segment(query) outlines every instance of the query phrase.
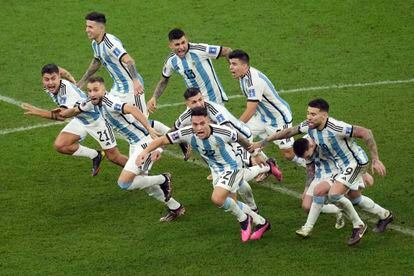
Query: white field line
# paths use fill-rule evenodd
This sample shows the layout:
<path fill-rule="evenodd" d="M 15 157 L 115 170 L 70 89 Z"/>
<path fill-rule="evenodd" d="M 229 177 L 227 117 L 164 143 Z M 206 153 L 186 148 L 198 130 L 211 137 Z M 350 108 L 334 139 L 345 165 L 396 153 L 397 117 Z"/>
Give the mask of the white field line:
<path fill-rule="evenodd" d="M 337 84 L 325 86 L 307 87 L 291 89 L 284 90 L 282 89 L 278 91 L 281 94 L 288 93 L 305 92 L 310 91 L 333 90 L 356 87 L 380 86 L 385 85 L 401 84 L 408 83 L 413 83 L 414 79 L 409 79 L 405 80 L 391 80 L 372 82 L 365 83 L 345 84 Z M 177 106 L 184 105 L 184 102 L 158 105 L 159 109 L 167 107 Z M 245 97 L 244 95 L 233 95 L 228 97 L 228 99 Z"/>
<path fill-rule="evenodd" d="M 301 199 L 301 194 L 295 191 L 291 190 L 276 183 L 267 180 L 256 185 L 262 186 L 274 191 L 299 199 Z M 414 236 L 414 230 L 406 227 L 399 226 L 394 224 L 391 224 L 386 228 L 391 229 L 406 235 Z M 181 155 L 173 152 L 169 150 L 164 150 L 165 154 L 178 159 L 182 159 L 184 157 Z M 208 168 L 207 164 L 204 163 L 198 160 L 190 160 L 186 161 L 196 165 L 201 167 Z M 377 219 L 372 218 L 365 214 L 361 216 L 364 220 L 374 224 L 377 222 Z"/>
<path fill-rule="evenodd" d="M 25 131 L 33 129 L 42 128 L 43 128 L 56 125 L 64 124 L 66 122 L 49 122 L 51 123 L 39 124 L 35 125 L 26 127 L 22 127 L 9 129 L 4 129 L 0 130 L 0 135 L 3 135 L 12 133 Z"/>

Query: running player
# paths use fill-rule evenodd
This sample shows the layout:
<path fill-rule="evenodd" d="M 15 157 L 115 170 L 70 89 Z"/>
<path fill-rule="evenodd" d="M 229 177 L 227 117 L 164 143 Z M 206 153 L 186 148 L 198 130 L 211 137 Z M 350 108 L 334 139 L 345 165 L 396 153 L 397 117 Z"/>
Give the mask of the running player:
<path fill-rule="evenodd" d="M 105 154 L 109 160 L 118 165 L 124 167 L 128 158 L 120 153 L 116 146 L 116 142 L 111 128 L 100 115 L 96 108 L 87 113 L 78 115 L 65 126 L 59 134 L 54 142 L 54 146 L 57 151 L 63 154 L 86 157 L 90 158 L 93 164 L 92 171 L 93 176 L 97 175 L 99 171 L 99 166 Z M 25 114 L 33 115 L 55 120 L 65 120 L 59 114 L 60 110 L 74 107 L 78 105 L 88 97 L 72 83 L 67 80 L 61 78 L 60 74 L 63 70 L 54 64 L 47 64 L 41 69 L 42 81 L 45 91 L 59 107 L 51 111 L 39 109 L 25 103 L 21 105 L 27 111 Z M 79 141 L 83 140 L 87 134 L 91 135 L 100 145 L 103 151 L 91 149 L 80 144 Z M 65 69 L 65 77 L 71 76 Z"/>
<path fill-rule="evenodd" d="M 208 118 L 208 114 L 206 109 L 202 107 L 197 107 L 192 109 L 191 118 L 192 126 L 186 127 L 170 133 L 155 140 L 138 156 L 136 161 L 138 165 L 141 165 L 147 157 L 147 155 L 160 146 L 185 141 L 191 144 L 193 150 L 199 153 L 209 166 L 213 175 L 213 192 L 211 198 L 215 205 L 234 215 L 240 223 L 241 227 L 241 236 L 243 243 L 244 241 L 260 239 L 266 231 L 270 229 L 270 223 L 264 218 L 253 211 L 247 205 L 236 199 L 236 193 L 240 185 L 244 185 L 244 170 L 240 160 L 235 155 L 230 144 L 237 142 L 246 148 L 250 144 L 248 140 L 234 130 L 228 127 L 211 124 Z M 252 234 L 251 226 L 252 220 L 257 226 Z M 260 158 L 255 161 L 259 162 Z"/>
<path fill-rule="evenodd" d="M 151 127 L 143 113 L 136 107 L 120 100 L 120 98 L 107 93 L 105 88 L 104 81 L 101 77 L 90 77 L 87 85 L 89 100 L 74 108 L 64 111 L 60 115 L 64 117 L 70 117 L 79 114 L 86 113 L 97 108 L 102 115 L 114 128 L 124 138 L 129 142 L 130 146 L 129 158 L 118 179 L 118 184 L 121 189 L 126 190 L 144 189 L 148 194 L 166 205 L 169 211 L 167 215 L 161 218 L 160 221 L 171 221 L 184 214 L 185 210 L 181 204 L 171 197 L 171 175 L 168 173 L 150 176 L 148 174 L 155 160 L 159 159 L 160 150 L 154 151 L 152 155 L 147 158 L 142 166 L 136 166 L 135 161 L 138 154 L 151 143 L 152 139 L 157 137 L 158 133 Z"/>
<path fill-rule="evenodd" d="M 155 89 L 152 97 L 148 103 L 148 108 L 150 112 L 155 112 L 157 100 L 162 94 L 166 88 L 170 78 L 174 71 L 181 75 L 187 88 L 193 87 L 199 89 L 205 99 L 223 105 L 228 99 L 213 67 L 211 59 L 217 59 L 222 56 L 226 58 L 231 51 L 229 47 L 193 43 L 189 42 L 184 32 L 179 29 L 173 29 L 168 33 L 169 43 L 169 47 L 172 51 L 165 63 L 162 72 L 162 76 Z"/>
<path fill-rule="evenodd" d="M 249 65 L 249 57 L 247 53 L 241 50 L 235 50 L 229 54 L 230 68 L 231 73 L 234 78 L 239 80 L 241 89 L 247 100 L 246 109 L 240 117 L 241 121 L 247 124 L 256 138 L 258 136 L 262 138 L 273 133 L 292 126 L 292 115 L 289 104 L 280 97 L 269 79 L 262 73 Z M 291 137 L 287 139 L 274 142 L 279 148 L 286 159 L 294 162 L 305 167 L 305 162 L 302 158 L 298 158 L 294 153 L 292 147 L 294 141 Z"/>

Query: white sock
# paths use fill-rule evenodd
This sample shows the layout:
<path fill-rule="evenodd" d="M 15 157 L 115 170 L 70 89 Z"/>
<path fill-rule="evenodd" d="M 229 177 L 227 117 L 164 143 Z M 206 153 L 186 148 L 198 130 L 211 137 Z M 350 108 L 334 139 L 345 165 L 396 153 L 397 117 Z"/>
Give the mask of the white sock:
<path fill-rule="evenodd" d="M 251 208 L 242 202 L 241 201 L 237 201 L 237 204 L 242 211 L 246 214 L 250 215 L 252 217 L 253 221 L 256 225 L 261 224 L 261 225 L 265 223 L 266 222 L 265 218 L 264 218 L 258 214 L 254 212 Z"/>
<path fill-rule="evenodd" d="M 159 185 L 155 185 L 144 189 L 144 190 L 148 195 L 165 204 L 166 204 L 165 199 L 165 198 L 164 194 Z"/>
<path fill-rule="evenodd" d="M 336 206 L 333 204 L 324 204 L 321 210 L 322 213 L 332 213 L 336 214 L 340 212 L 340 209 Z"/>
<path fill-rule="evenodd" d="M 305 159 L 299 157 L 295 155 L 293 159 L 291 161 L 296 163 L 298 165 L 304 167 L 306 167 L 306 163 Z"/>
<path fill-rule="evenodd" d="M 246 220 L 247 219 L 247 215 L 242 211 L 238 205 L 231 197 L 227 197 L 224 204 L 220 207 L 222 208 L 226 211 L 224 212 L 230 212 L 236 217 L 239 222 L 242 222 Z"/>
<path fill-rule="evenodd" d="M 162 184 L 165 180 L 165 178 L 163 175 L 149 176 L 143 176 L 140 175 L 136 176 L 131 184 L 128 188 L 127 190 L 144 189 L 154 185 L 158 185 Z"/>
<path fill-rule="evenodd" d="M 244 180 L 238 190 L 238 193 L 243 200 L 252 210 L 256 210 L 257 208 L 251 187 L 248 182 L 245 181 Z"/>
<path fill-rule="evenodd" d="M 267 172 L 271 169 L 270 168 L 268 165 L 260 167 L 259 165 L 255 165 L 247 168 L 245 168 L 244 176 L 244 180 L 247 181 L 249 181 L 256 177 L 258 174 Z"/>
<path fill-rule="evenodd" d="M 98 153 L 96 150 L 88 148 L 88 147 L 83 146 L 79 144 L 79 148 L 72 154 L 74 156 L 87 157 L 91 159 L 97 157 Z"/>
<path fill-rule="evenodd" d="M 363 195 L 361 196 L 361 200 L 358 204 L 359 207 L 363 210 L 376 215 L 381 219 L 385 219 L 389 214 L 390 212 L 377 204 L 370 198 Z"/>
<path fill-rule="evenodd" d="M 341 208 L 352 222 L 354 228 L 357 228 L 364 224 L 355 210 L 350 200 L 343 196 L 342 196 L 333 203 L 340 208 Z"/>
<path fill-rule="evenodd" d="M 175 199 L 171 197 L 169 201 L 165 203 L 170 210 L 174 210 L 178 209 L 181 205 L 180 203 L 175 200 Z"/>
<path fill-rule="evenodd" d="M 310 210 L 308 214 L 307 220 L 304 226 L 306 227 L 313 228 L 313 227 L 317 220 L 319 216 L 324 205 L 314 202 L 312 202 Z"/>
<path fill-rule="evenodd" d="M 170 131 L 170 128 L 164 124 L 158 121 L 154 120 L 153 123 L 153 127 L 155 131 L 159 132 L 159 133 L 164 135 Z"/>

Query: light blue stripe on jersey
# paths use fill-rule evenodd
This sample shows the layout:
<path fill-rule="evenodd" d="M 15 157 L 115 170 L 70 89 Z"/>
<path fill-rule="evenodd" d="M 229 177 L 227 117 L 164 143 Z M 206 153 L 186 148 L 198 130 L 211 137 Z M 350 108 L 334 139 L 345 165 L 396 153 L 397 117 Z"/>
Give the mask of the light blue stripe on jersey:
<path fill-rule="evenodd" d="M 287 114 L 275 105 L 269 102 L 282 116 L 286 124 L 291 122 L 292 121 L 291 110 L 289 104 L 280 97 L 275 89 L 273 85 L 267 77 L 260 72 L 258 71 L 258 76 L 265 81 L 268 87 L 272 92 L 275 98 L 288 110 L 289 110 L 289 114 Z"/>
<path fill-rule="evenodd" d="M 266 117 L 270 119 L 272 127 L 273 126 L 278 127 L 277 120 L 275 116 L 270 112 L 264 104 L 263 102 L 259 102 L 258 107 L 259 107 L 258 110 L 261 115 L 262 121 L 265 122 L 266 122 Z"/>
<path fill-rule="evenodd" d="M 199 88 L 199 86 L 197 83 L 195 78 L 191 78 L 185 77 L 183 78 L 187 87 L 190 88 L 190 87 Z M 186 58 L 182 58 L 181 61 L 183 66 L 184 74 L 186 75 L 185 71 L 186 72 L 190 71 Z M 173 66 L 177 66 L 177 57 L 174 57 L 174 58 L 172 61 Z"/>
<path fill-rule="evenodd" d="M 348 166 L 350 162 L 343 151 L 339 145 L 337 140 L 336 139 L 335 134 L 329 131 L 328 130 L 329 139 L 331 143 L 334 150 L 341 160 L 344 165 L 347 166 Z M 338 159 L 337 161 L 339 161 Z"/>
<path fill-rule="evenodd" d="M 191 138 L 191 144 L 192 150 L 194 150 L 198 153 L 200 154 L 197 144 L 195 136 L 193 135 Z"/>
<path fill-rule="evenodd" d="M 130 143 L 136 143 L 140 141 L 140 139 L 136 134 L 131 131 L 121 123 L 110 115 L 110 111 L 104 107 L 102 107 L 106 109 L 102 112 L 105 112 L 105 118 L 117 129 L 119 133 L 125 137 Z"/>
<path fill-rule="evenodd" d="M 204 68 L 203 67 L 198 56 L 194 53 L 189 52 L 191 57 L 195 62 L 197 72 L 200 74 L 202 81 L 203 81 L 207 91 L 208 97 L 209 100 L 213 102 L 217 102 L 216 96 L 213 88 L 208 75 Z"/>
<path fill-rule="evenodd" d="M 221 156 L 222 156 L 225 162 L 231 166 L 231 169 L 235 170 L 238 168 L 236 160 L 233 159 L 230 155 L 226 149 L 226 146 L 224 142 L 220 137 L 216 136 L 215 137 L 217 142 L 219 146 Z"/>
<path fill-rule="evenodd" d="M 209 156 L 202 154 L 204 158 L 208 159 L 206 160 L 209 164 L 212 169 L 216 172 L 223 172 L 224 170 L 224 169 L 223 165 L 219 164 L 214 156 L 215 155 L 209 155 Z M 205 152 L 211 152 L 213 151 L 211 147 L 210 143 L 208 139 L 204 139 L 200 141 L 202 141 L 204 149 L 207 151 Z"/>
<path fill-rule="evenodd" d="M 105 45 L 103 45 L 103 49 L 105 54 L 108 58 L 104 58 L 105 63 L 106 62 L 108 71 L 111 75 L 111 76 L 115 84 L 115 81 L 116 77 L 122 82 L 123 87 L 123 91 L 124 93 L 128 93 L 130 88 L 128 82 L 128 80 L 121 71 L 121 70 L 119 67 L 120 64 L 118 65 L 112 62 L 108 55 Z M 111 68 L 116 75 L 117 76 L 113 76 L 113 73 L 108 69 L 108 65 Z"/>
<path fill-rule="evenodd" d="M 210 67 L 211 71 L 211 72 L 218 87 L 220 91 L 222 100 L 224 101 L 228 101 L 228 98 L 220 81 L 216 74 L 210 59 L 207 59 L 207 61 Z"/>

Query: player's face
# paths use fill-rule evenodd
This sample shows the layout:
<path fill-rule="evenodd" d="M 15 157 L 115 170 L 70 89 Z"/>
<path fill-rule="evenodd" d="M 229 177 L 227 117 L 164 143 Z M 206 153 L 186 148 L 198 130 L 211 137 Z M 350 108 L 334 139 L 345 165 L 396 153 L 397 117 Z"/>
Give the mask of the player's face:
<path fill-rule="evenodd" d="M 323 128 L 325 123 L 328 116 L 327 112 L 323 111 L 322 111 L 318 108 L 312 107 L 308 107 L 307 112 L 307 121 L 309 128 L 313 129 L 318 128 L 316 129 L 321 129 Z"/>
<path fill-rule="evenodd" d="M 179 39 L 174 39 L 169 42 L 169 47 L 178 57 L 183 58 L 187 52 L 188 50 L 188 41 L 186 37 L 184 36 Z"/>
<path fill-rule="evenodd" d="M 229 68 L 233 78 L 236 79 L 243 77 L 247 72 L 248 68 L 248 64 L 243 62 L 239 59 L 235 58 L 229 60 L 229 64 L 230 64 Z"/>
<path fill-rule="evenodd" d="M 194 96 L 187 99 L 186 102 L 187 107 L 191 109 L 197 107 L 205 107 L 205 103 L 203 97 L 201 93 L 198 93 L 198 94 Z"/>
<path fill-rule="evenodd" d="M 42 80 L 44 88 L 48 90 L 50 92 L 54 94 L 55 94 L 58 92 L 60 85 L 61 79 L 59 74 L 58 73 L 54 73 L 50 74 L 49 73 L 45 73 L 42 77 Z"/>
<path fill-rule="evenodd" d="M 207 116 L 192 116 L 191 120 L 192 122 L 192 126 L 193 130 L 198 138 L 203 139 L 209 138 L 211 131 L 209 123 L 209 120 Z"/>
<path fill-rule="evenodd" d="M 313 155 L 314 155 L 315 150 L 316 146 L 316 145 L 313 141 L 312 139 L 308 139 L 309 143 L 309 147 L 308 148 L 304 153 L 303 158 L 307 160 L 311 160 Z"/>
<path fill-rule="evenodd" d="M 97 105 L 99 105 L 101 102 L 105 94 L 105 87 L 103 83 L 98 82 L 94 82 L 92 83 L 88 83 L 87 85 L 87 89 L 88 95 L 91 100 L 92 104 Z"/>
<path fill-rule="evenodd" d="M 98 39 L 100 35 L 104 32 L 103 24 L 101 23 L 89 20 L 86 20 L 86 32 L 89 39 L 94 40 Z"/>

